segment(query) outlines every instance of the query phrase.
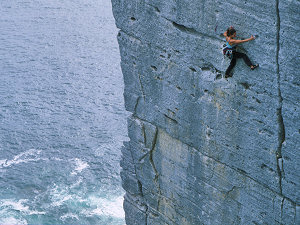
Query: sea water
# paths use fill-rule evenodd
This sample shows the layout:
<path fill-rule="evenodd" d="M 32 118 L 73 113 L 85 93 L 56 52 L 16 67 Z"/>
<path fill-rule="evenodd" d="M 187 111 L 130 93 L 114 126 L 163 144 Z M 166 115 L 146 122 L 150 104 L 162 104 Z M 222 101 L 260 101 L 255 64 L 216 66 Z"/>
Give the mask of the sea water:
<path fill-rule="evenodd" d="M 126 116 L 123 99 L 123 82 L 120 67 L 120 58 L 116 37 L 118 32 L 113 19 L 110 0 L 1 0 L 0 5 L 0 206 L 0 224 L 109 224 L 113 225 L 124 224 L 124 212 L 122 207 L 123 195 L 119 174 L 120 170 L 119 162 L 122 142 L 127 140 Z"/>

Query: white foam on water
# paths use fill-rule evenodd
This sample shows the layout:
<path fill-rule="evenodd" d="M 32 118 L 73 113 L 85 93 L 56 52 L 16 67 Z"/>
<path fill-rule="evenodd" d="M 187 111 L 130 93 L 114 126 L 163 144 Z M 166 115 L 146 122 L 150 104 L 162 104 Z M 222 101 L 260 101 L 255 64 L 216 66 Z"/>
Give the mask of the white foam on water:
<path fill-rule="evenodd" d="M 26 201 L 25 199 L 21 199 L 18 201 L 17 202 L 10 199 L 6 199 L 8 200 L 2 200 L 1 206 L 4 207 L 5 207 L 5 206 L 18 211 L 27 211 L 28 209 L 29 208 L 23 205 Z"/>
<path fill-rule="evenodd" d="M 26 215 L 41 215 L 46 213 L 44 212 L 37 211 L 31 210 L 30 210 L 29 206 L 26 206 L 25 203 L 29 200 L 21 199 L 17 201 L 16 201 L 12 199 L 4 199 L 6 200 L 1 200 L 0 206 L 2 207 L 0 208 L 5 208 L 7 209 L 19 211 L 25 214 Z"/>
<path fill-rule="evenodd" d="M 87 216 L 92 216 L 96 215 L 97 216 L 101 216 L 105 215 L 106 216 L 110 216 L 116 218 L 125 218 L 125 214 L 123 208 L 123 196 L 114 197 L 110 199 L 102 198 L 95 196 L 90 196 L 88 200 L 92 208 L 96 207 L 96 208 L 90 211 L 86 211 L 83 213 Z"/>
<path fill-rule="evenodd" d="M 68 213 L 64 215 L 59 218 L 63 221 L 64 221 L 69 218 L 74 219 L 80 220 L 79 219 L 79 218 L 76 214 Z"/>
<path fill-rule="evenodd" d="M 74 158 L 76 159 L 71 160 L 75 162 L 75 166 L 76 166 L 74 170 L 71 173 L 71 175 L 75 175 L 81 172 L 85 169 L 89 167 L 88 163 L 81 160 L 82 159 Z"/>
<path fill-rule="evenodd" d="M 53 207 L 58 207 L 62 205 L 65 205 L 72 208 L 76 206 L 76 213 L 73 211 L 60 216 L 61 221 L 68 221 L 68 219 L 76 220 L 80 221 L 80 216 L 87 217 L 105 217 L 118 219 L 124 220 L 125 214 L 123 208 L 123 196 L 111 196 L 107 197 L 102 195 L 104 193 L 90 193 L 87 197 L 80 194 L 75 191 L 72 187 L 73 186 L 75 187 L 81 183 L 83 179 L 78 179 L 74 184 L 70 186 L 54 184 L 54 185 L 50 191 L 51 205 Z"/>
<path fill-rule="evenodd" d="M 51 160 L 58 161 L 63 161 L 65 160 L 60 158 L 54 157 L 50 159 L 53 159 Z"/>
<path fill-rule="evenodd" d="M 5 225 L 26 225 L 28 224 L 26 220 L 18 219 L 17 219 L 13 217 L 7 217 L 3 218 L 0 218 L 0 224 Z"/>
<path fill-rule="evenodd" d="M 14 158 L 10 160 L 8 159 L 0 160 L 0 169 L 8 167 L 22 163 L 28 163 L 28 162 L 41 160 L 42 159 L 37 156 L 41 153 L 41 150 L 31 149 L 14 156 Z"/>
<path fill-rule="evenodd" d="M 70 195 L 67 187 L 60 187 L 55 184 L 54 187 L 55 188 L 52 188 L 50 192 L 52 203 L 51 205 L 55 207 L 63 205 L 65 202 L 73 198 L 72 197 L 71 195 Z"/>
<path fill-rule="evenodd" d="M 73 198 L 71 197 L 73 196 L 68 195 L 66 196 L 60 196 L 61 198 L 56 201 L 54 201 L 51 205 L 55 207 L 63 205 L 65 202 Z"/>
<path fill-rule="evenodd" d="M 75 183 L 70 186 L 71 189 L 77 187 L 82 183 L 83 180 L 80 176 L 79 178 Z"/>

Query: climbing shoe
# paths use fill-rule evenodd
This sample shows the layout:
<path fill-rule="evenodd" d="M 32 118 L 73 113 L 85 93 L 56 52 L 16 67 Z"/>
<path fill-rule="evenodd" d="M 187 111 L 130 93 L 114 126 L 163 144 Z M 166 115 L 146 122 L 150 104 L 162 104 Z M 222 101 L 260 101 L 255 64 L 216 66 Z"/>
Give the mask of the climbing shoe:
<path fill-rule="evenodd" d="M 251 70 L 253 70 L 258 67 L 259 67 L 259 64 L 255 64 L 257 65 L 252 65 L 251 68 Z"/>
<path fill-rule="evenodd" d="M 225 74 L 225 78 L 228 78 L 234 76 L 231 74 Z"/>

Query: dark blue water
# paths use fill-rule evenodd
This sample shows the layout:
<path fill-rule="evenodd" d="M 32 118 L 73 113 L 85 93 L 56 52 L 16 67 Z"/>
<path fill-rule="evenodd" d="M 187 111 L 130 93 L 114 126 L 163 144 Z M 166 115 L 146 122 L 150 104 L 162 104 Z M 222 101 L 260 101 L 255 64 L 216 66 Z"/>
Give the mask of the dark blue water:
<path fill-rule="evenodd" d="M 0 175 L 0 224 L 109 224 L 113 225 L 124 224 L 124 213 L 122 208 L 123 192 L 120 184 L 119 169 L 120 149 L 123 141 L 127 139 L 126 116 L 123 100 L 123 82 L 119 64 L 120 60 L 116 38 L 117 32 L 111 10 L 110 0 L 0 0 Z"/>

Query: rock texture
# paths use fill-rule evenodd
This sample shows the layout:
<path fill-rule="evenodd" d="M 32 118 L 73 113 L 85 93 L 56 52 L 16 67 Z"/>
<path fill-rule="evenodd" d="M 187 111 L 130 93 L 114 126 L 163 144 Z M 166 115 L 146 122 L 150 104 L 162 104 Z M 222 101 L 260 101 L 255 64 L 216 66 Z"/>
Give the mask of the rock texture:
<path fill-rule="evenodd" d="M 247 0 L 112 0 L 114 14 L 117 26 L 120 30 L 118 38 L 122 60 L 121 64 L 125 83 L 125 108 L 133 114 L 128 120 L 128 126 L 130 141 L 124 144 L 121 175 L 126 193 L 124 204 L 127 225 L 157 224 L 300 224 L 300 50 L 300 2 L 296 0 L 275 0 L 271 1 Z M 257 33 L 258 38 L 254 41 L 243 44 L 242 50 L 254 61 L 260 63 L 260 68 L 252 72 L 240 59 L 237 64 L 232 78 L 226 80 L 222 77 L 230 61 L 222 57 L 221 48 L 224 41 L 220 35 L 230 24 L 236 28 L 241 39 Z"/>

